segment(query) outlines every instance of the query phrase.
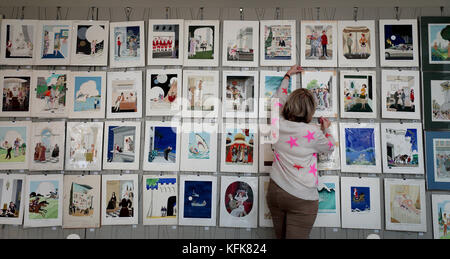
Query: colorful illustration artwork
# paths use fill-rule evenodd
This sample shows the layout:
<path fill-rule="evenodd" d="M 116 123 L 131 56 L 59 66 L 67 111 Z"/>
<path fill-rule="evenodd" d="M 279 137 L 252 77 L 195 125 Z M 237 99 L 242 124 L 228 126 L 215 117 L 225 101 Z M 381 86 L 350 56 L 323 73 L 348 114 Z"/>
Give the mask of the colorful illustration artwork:
<path fill-rule="evenodd" d="M 151 110 L 169 110 L 169 111 L 178 109 L 178 95 L 179 91 L 178 88 L 182 86 L 179 83 L 181 79 L 177 73 L 159 74 L 155 74 L 151 73 L 149 80 L 150 80 L 149 85 L 147 96 L 148 101 L 147 101 L 151 108 Z"/>
<path fill-rule="evenodd" d="M 413 25 L 403 24 L 384 24 L 384 47 L 385 51 L 384 55 L 386 60 L 413 60 L 414 58 L 413 39 Z"/>
<path fill-rule="evenodd" d="M 2 112 L 28 112 L 30 104 L 30 92 L 31 76 L 9 76 L 6 74 L 2 79 L 3 89 L 3 93 Z"/>
<path fill-rule="evenodd" d="M 271 111 L 271 103 L 270 101 L 274 94 L 276 93 L 282 82 L 284 77 L 283 75 L 265 75 L 263 78 L 263 82 L 264 86 L 263 91 L 264 105 L 262 110 L 267 113 Z M 287 91 L 289 95 L 294 89 L 293 88 L 295 87 L 293 83 L 292 79 L 290 79 Z"/>
<path fill-rule="evenodd" d="M 134 163 L 136 159 L 136 146 L 135 141 L 141 141 L 136 138 L 136 126 L 107 126 L 108 128 L 107 135 L 108 133 L 107 150 L 107 163 Z"/>
<path fill-rule="evenodd" d="M 59 181 L 55 180 L 51 180 L 47 181 L 44 180 L 40 181 L 29 181 L 29 187 L 28 200 L 29 204 L 28 211 L 29 209 L 28 219 L 56 219 L 60 217 L 59 212 L 59 204 L 60 194 L 59 185 Z"/>
<path fill-rule="evenodd" d="M 22 177 L 12 177 L 8 175 L 8 176 L 0 178 L 0 218 L 9 219 L 17 219 L 20 217 L 23 206 L 22 201 L 22 196 L 24 180 Z"/>
<path fill-rule="evenodd" d="M 316 72 L 310 71 L 304 71 L 302 74 L 302 88 L 305 88 L 311 91 L 315 99 L 316 105 L 316 111 L 314 116 L 318 117 L 322 116 L 333 117 L 336 115 L 337 111 L 337 106 L 338 105 L 334 104 L 336 98 L 333 98 L 333 96 L 337 96 L 335 85 L 336 76 L 335 72 L 325 71 Z"/>
<path fill-rule="evenodd" d="M 180 38 L 180 24 L 153 24 L 151 28 L 152 32 L 152 38 L 149 39 L 152 45 L 151 51 L 151 55 L 153 59 L 178 59 L 180 56 L 179 50 Z"/>
<path fill-rule="evenodd" d="M 52 25 L 48 24 L 44 24 L 42 30 L 42 36 L 41 34 L 42 39 L 40 53 L 40 59 L 64 59 L 68 58 L 69 54 L 69 34 L 71 29 L 71 25 L 65 24 Z"/>
<path fill-rule="evenodd" d="M 226 137 L 225 156 L 225 164 L 230 165 L 253 165 L 254 161 L 254 148 L 255 134 L 248 129 L 239 129 L 234 128 L 230 129 L 226 129 Z"/>
<path fill-rule="evenodd" d="M 322 184 L 318 186 L 319 200 L 319 204 L 318 213 L 337 213 L 336 208 L 337 208 L 336 203 L 336 187 L 335 183 L 322 183 Z"/>
<path fill-rule="evenodd" d="M 375 133 L 373 128 L 345 128 L 345 145 L 346 165 L 376 165 L 375 144 Z"/>
<path fill-rule="evenodd" d="M 53 165 L 59 164 L 61 160 L 62 155 L 64 151 L 64 139 L 65 135 L 64 132 L 65 124 L 56 122 L 57 123 L 42 123 L 33 123 L 32 144 L 31 148 L 33 152 L 33 170 L 39 169 L 41 170 L 47 167 L 53 168 L 52 164 Z"/>
<path fill-rule="evenodd" d="M 361 113 L 373 113 L 374 109 L 374 105 L 373 99 L 374 97 L 372 75 L 344 75 L 342 81 L 343 79 L 343 85 L 341 83 L 341 87 L 343 86 L 343 96 L 341 96 L 343 103 L 340 104 L 344 106 L 344 111 L 352 113 L 354 112 Z"/>
<path fill-rule="evenodd" d="M 5 58 L 10 58 L 15 59 L 13 58 L 31 59 L 33 58 L 34 42 L 34 33 L 35 25 L 16 23 L 18 24 L 6 24 L 6 36 L 4 39 L 4 44 L 6 45 L 6 49 Z"/>
<path fill-rule="evenodd" d="M 226 61 L 242 61 L 251 62 L 255 60 L 255 48 L 258 46 L 254 46 L 254 39 L 256 31 L 254 31 L 255 27 L 250 24 L 246 24 L 241 21 L 237 23 L 232 21 L 224 24 L 224 28 L 227 32 L 224 40 L 226 55 Z"/>
<path fill-rule="evenodd" d="M 212 195 L 213 195 L 212 191 L 213 187 L 211 181 L 191 181 L 189 180 L 184 182 L 184 202 L 183 200 L 184 208 L 184 218 L 200 218 L 207 219 L 212 218 Z"/>
<path fill-rule="evenodd" d="M 415 76 L 402 76 L 401 72 L 397 75 L 387 75 L 385 81 L 383 81 L 383 91 L 385 94 L 384 98 L 386 102 L 385 110 L 389 112 L 407 112 L 412 113 L 416 112 L 416 103 L 420 100 L 416 99 L 418 94 L 415 80 L 417 80 Z"/>
<path fill-rule="evenodd" d="M 304 39 L 306 48 L 305 51 L 305 56 L 306 60 L 332 60 L 335 53 L 333 53 L 333 47 L 334 42 L 333 35 L 334 26 L 325 24 L 311 24 L 305 26 Z"/>
<path fill-rule="evenodd" d="M 141 27 L 139 26 L 118 26 L 114 28 L 114 61 L 139 61 L 141 54 L 141 46 L 140 48 L 141 41 L 140 37 L 141 31 L 140 33 Z"/>
<path fill-rule="evenodd" d="M 421 224 L 421 215 L 422 207 L 420 193 L 420 187 L 413 185 L 403 185 L 392 184 L 390 187 L 390 195 L 389 199 L 390 203 L 390 223 L 399 224 Z"/>
<path fill-rule="evenodd" d="M 22 163 L 26 162 L 27 151 L 27 147 L 29 144 L 27 141 L 27 126 L 0 126 L 0 163 Z"/>
<path fill-rule="evenodd" d="M 294 45 L 292 33 L 292 25 L 263 25 L 264 27 L 263 34 L 264 32 L 264 60 L 292 60 L 292 49 Z"/>
<path fill-rule="evenodd" d="M 187 48 L 188 52 L 188 59 L 212 60 L 218 54 L 214 53 L 215 48 L 214 43 L 215 45 L 215 26 L 211 25 L 189 25 L 187 30 L 188 34 Z"/>
<path fill-rule="evenodd" d="M 215 100 L 217 91 L 217 87 L 215 79 L 213 76 L 203 76 L 200 74 L 196 75 L 188 75 L 187 78 L 187 95 L 187 99 L 188 103 L 187 106 L 187 110 L 192 111 L 213 111 L 216 109 L 215 104 Z"/>
<path fill-rule="evenodd" d="M 70 190 L 69 207 L 69 215 L 77 217 L 88 217 L 94 215 L 94 199 L 99 198 L 94 196 L 93 189 L 94 187 L 89 185 L 72 182 Z"/>
<path fill-rule="evenodd" d="M 434 169 L 434 180 L 437 182 L 450 182 L 450 140 L 445 138 L 432 138 L 433 149 L 434 159 L 433 157 Z"/>
<path fill-rule="evenodd" d="M 350 193 L 351 195 L 351 211 L 354 213 L 369 213 L 371 209 L 371 205 L 370 188 L 368 187 L 352 186 L 350 187 L 351 191 Z"/>
<path fill-rule="evenodd" d="M 48 72 L 37 76 L 37 84 L 35 87 L 35 93 L 33 105 L 33 112 L 38 113 L 64 114 L 66 106 L 67 75 L 67 73 L 54 73 Z"/>
<path fill-rule="evenodd" d="M 105 39 L 107 35 L 105 28 L 105 25 L 99 25 L 95 24 L 89 25 L 84 25 L 80 24 L 75 27 L 77 36 L 76 43 L 76 48 L 75 52 L 79 59 L 89 59 L 89 57 L 97 57 L 102 56 L 105 52 Z"/>
<path fill-rule="evenodd" d="M 78 169 L 79 170 L 90 168 L 99 168 L 102 157 L 102 134 L 103 124 L 94 122 L 89 124 L 72 122 L 67 123 L 66 167 L 72 168 L 72 170 Z"/>
<path fill-rule="evenodd" d="M 131 79 L 127 79 L 123 80 L 116 78 L 111 81 L 111 99 L 110 99 L 112 103 L 110 112 L 113 114 L 122 113 L 133 113 L 138 111 L 138 99 L 137 95 L 140 94 L 137 89 L 135 80 Z"/>
<path fill-rule="evenodd" d="M 429 44 L 428 42 L 429 50 L 429 64 L 450 64 L 450 24 L 428 24 L 428 33 L 429 33 L 428 37 Z"/>
<path fill-rule="evenodd" d="M 188 159 L 210 159 L 210 143 L 211 133 L 209 132 L 203 131 L 205 132 L 190 132 L 189 134 L 188 155 Z"/>
<path fill-rule="evenodd" d="M 135 217 L 134 204 L 138 200 L 135 200 L 137 186 L 134 186 L 134 180 L 106 180 L 106 197 L 107 201 L 106 205 L 106 218 L 120 218 Z"/>
<path fill-rule="evenodd" d="M 385 133 L 386 142 L 387 160 L 389 168 L 400 167 L 418 167 L 419 165 L 418 135 L 421 132 L 418 132 L 417 128 L 410 128 L 402 129 L 386 128 Z"/>
<path fill-rule="evenodd" d="M 228 75 L 226 78 L 226 87 L 223 108 L 226 112 L 246 112 L 250 113 L 254 112 L 255 108 L 254 102 L 256 102 L 255 97 L 254 83 L 255 77 L 251 76 Z"/>
<path fill-rule="evenodd" d="M 100 111 L 102 106 L 101 104 L 102 98 L 101 99 L 102 93 L 102 82 L 103 78 L 100 76 L 74 76 L 74 100 L 73 111 L 78 112 L 91 112 Z"/>
<path fill-rule="evenodd" d="M 342 40 L 343 42 L 341 51 L 343 51 L 343 56 L 348 59 L 368 59 L 372 54 L 372 48 L 375 46 L 371 46 L 371 41 L 370 37 L 372 37 L 371 32 L 369 28 L 365 26 L 346 26 L 342 32 Z"/>
<path fill-rule="evenodd" d="M 176 220 L 178 212 L 177 205 L 177 177 L 145 177 L 144 196 L 144 220 L 159 220 L 167 220 L 167 222 L 171 222 L 176 224 Z"/>
<path fill-rule="evenodd" d="M 448 195 L 432 195 L 433 210 L 432 212 L 433 216 L 433 220 L 434 238 L 437 239 L 450 239 L 450 230 L 447 228 L 450 224 L 450 200 Z"/>
<path fill-rule="evenodd" d="M 244 217 L 249 214 L 253 207 L 253 191 L 251 187 L 245 182 L 238 181 L 230 184 L 227 188 L 224 194 L 225 196 L 225 206 L 227 211 L 231 216 L 236 217 Z"/>
<path fill-rule="evenodd" d="M 149 150 L 148 154 L 147 159 L 149 163 L 176 163 L 177 141 L 177 128 L 174 127 L 157 126 L 153 127 L 150 127 L 150 132 L 145 133 L 148 134 L 150 139 L 149 144 Z"/>
<path fill-rule="evenodd" d="M 318 156 L 318 170 L 339 170 L 340 168 L 340 156 L 339 149 L 335 149 L 332 153 L 319 153 Z M 339 135 L 338 124 L 334 122 L 333 121 L 328 129 L 328 133 L 332 135 L 334 137 L 335 141 L 335 146 L 338 147 L 339 145 Z"/>
<path fill-rule="evenodd" d="M 430 85 L 431 85 L 432 115 L 432 122 L 446 122 L 450 121 L 450 80 L 431 80 Z"/>

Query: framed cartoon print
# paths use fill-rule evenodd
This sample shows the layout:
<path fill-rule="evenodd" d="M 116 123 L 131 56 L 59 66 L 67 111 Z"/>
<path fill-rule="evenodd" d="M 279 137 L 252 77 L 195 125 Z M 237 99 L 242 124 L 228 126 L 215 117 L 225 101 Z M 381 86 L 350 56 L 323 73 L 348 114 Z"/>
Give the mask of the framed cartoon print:
<path fill-rule="evenodd" d="M 23 20 L 3 19 L 1 26 L 1 40 L 2 42 L 0 46 L 0 63 L 4 65 L 33 65 L 35 61 L 35 56 L 34 49 L 36 45 L 36 31 L 40 21 L 34 20 Z"/>
<path fill-rule="evenodd" d="M 25 185 L 25 181 L 26 175 L 22 174 L 0 174 L 0 204 L 2 208 L 0 219 L 0 224 L 9 225 L 22 225 L 23 221 L 24 209 L 24 204 L 26 201 L 25 190 L 24 192 Z"/>
<path fill-rule="evenodd" d="M 142 71 L 128 71 L 124 72 L 107 72 L 107 103 L 106 114 L 107 118 L 142 118 L 142 101 L 143 97 L 142 86 Z"/>
<path fill-rule="evenodd" d="M 65 21 L 59 20 L 57 21 L 40 21 L 37 26 L 37 44 L 35 49 L 36 63 L 38 65 L 70 65 L 70 58 L 72 39 L 72 27 L 73 29 L 72 21 Z"/>
<path fill-rule="evenodd" d="M 184 20 L 180 19 L 158 20 L 149 19 L 148 24 L 148 52 L 147 65 L 182 65 L 184 57 Z"/>
<path fill-rule="evenodd" d="M 142 191 L 143 195 L 143 225 L 178 225 L 178 212 L 179 214 L 178 206 L 179 202 L 178 195 L 178 180 L 176 174 L 167 174 L 163 175 L 143 175 Z"/>
<path fill-rule="evenodd" d="M 450 169 L 448 165 L 450 158 L 450 133 L 445 131 L 425 131 L 425 145 L 426 161 L 427 183 L 427 190 L 450 190 Z"/>
<path fill-rule="evenodd" d="M 219 58 L 219 28 L 220 24 L 219 20 L 186 20 L 184 23 L 185 29 L 184 33 L 185 41 L 184 62 L 183 66 L 195 66 L 200 67 L 204 66 L 209 67 L 217 67 Z"/>
<path fill-rule="evenodd" d="M 181 113 L 182 87 L 182 69 L 147 69 L 146 92 L 146 116 L 169 116 Z"/>
<path fill-rule="evenodd" d="M 207 118 L 217 118 L 219 114 L 219 71 L 188 70 L 183 70 L 183 90 L 182 117 Z"/>
<path fill-rule="evenodd" d="M 2 97 L 0 100 L 1 108 L 0 117 L 29 117 L 31 113 L 31 107 L 32 103 L 31 98 L 31 84 L 33 73 L 31 70 L 2 70 L 0 73 L 0 90 L 3 92 Z"/>
<path fill-rule="evenodd" d="M 109 34 L 109 21 L 74 21 L 73 24 L 72 49 L 71 54 L 71 65 L 80 66 L 107 66 L 108 60 Z"/>
<path fill-rule="evenodd" d="M 260 22 L 260 66 L 291 66 L 297 63 L 296 31 L 296 20 L 264 20 Z"/>
<path fill-rule="evenodd" d="M 145 48 L 145 40 L 144 21 L 133 21 L 131 22 L 118 22 L 110 23 L 110 56 L 109 54 L 110 67 L 141 67 L 145 66 L 145 59 L 146 55 Z"/>
<path fill-rule="evenodd" d="M 258 90 L 259 86 L 258 81 L 259 80 L 258 71 L 223 71 L 222 111 L 223 117 L 227 118 L 231 117 L 244 118 L 257 118 L 258 114 L 258 97 L 259 95 Z"/>
<path fill-rule="evenodd" d="M 15 121 L 11 122 L 3 121 L 0 124 L 0 169 L 7 170 L 21 170 L 29 168 L 29 155 L 31 148 L 30 149 L 31 131 L 31 122 L 27 121 Z"/>
<path fill-rule="evenodd" d="M 338 43 L 337 30 L 337 21 L 301 21 L 300 43 L 301 47 L 301 65 L 304 67 L 337 67 L 337 47 Z"/>
<path fill-rule="evenodd" d="M 259 62 L 259 48 L 258 44 L 259 38 L 259 21 L 244 21 L 241 20 L 237 21 L 223 21 L 223 26 L 222 60 L 222 66 L 245 67 L 258 67 Z"/>
<path fill-rule="evenodd" d="M 63 170 L 65 154 L 64 152 L 65 144 L 65 136 L 66 130 L 64 121 L 49 121 L 47 122 L 35 122 L 31 123 L 31 136 L 30 157 L 29 155 L 30 163 L 29 167 L 30 171 L 52 171 Z"/>
<path fill-rule="evenodd" d="M 376 47 L 375 20 L 359 20 L 357 21 L 338 21 L 338 47 L 339 59 L 338 57 L 339 67 L 376 67 L 377 55 Z"/>
<path fill-rule="evenodd" d="M 377 118 L 377 106 L 376 81 L 376 71 L 340 71 L 340 114 L 341 118 Z"/>
<path fill-rule="evenodd" d="M 337 71 L 333 70 L 325 71 L 312 71 L 302 70 L 302 88 L 305 88 L 311 91 L 313 95 L 316 102 L 316 110 L 313 117 L 338 117 L 337 88 Z"/>
<path fill-rule="evenodd" d="M 397 20 L 379 20 L 380 58 L 380 65 L 383 67 L 419 67 L 419 42 L 417 26 L 417 20 L 415 19 L 405 20 L 407 19 Z"/>
<path fill-rule="evenodd" d="M 423 71 L 446 71 L 450 70 L 450 40 L 449 36 L 450 26 L 450 17 L 432 17 L 422 16 L 420 19 L 420 32 L 422 53 L 422 63 Z"/>
<path fill-rule="evenodd" d="M 425 128 L 426 130 L 443 129 L 450 129 L 450 73 L 430 72 L 423 72 L 422 85 L 423 92 L 424 106 L 423 110 L 424 116 Z"/>

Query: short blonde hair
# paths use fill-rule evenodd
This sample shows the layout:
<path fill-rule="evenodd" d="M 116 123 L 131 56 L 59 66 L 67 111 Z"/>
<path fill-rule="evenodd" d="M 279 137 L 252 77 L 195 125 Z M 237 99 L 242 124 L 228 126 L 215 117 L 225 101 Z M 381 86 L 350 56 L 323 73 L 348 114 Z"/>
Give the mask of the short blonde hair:
<path fill-rule="evenodd" d="M 294 91 L 289 95 L 287 100 L 283 107 L 282 112 L 282 116 L 287 120 L 295 122 L 299 122 L 310 123 L 312 120 L 316 107 L 316 103 L 313 94 L 307 89 L 301 88 Z"/>

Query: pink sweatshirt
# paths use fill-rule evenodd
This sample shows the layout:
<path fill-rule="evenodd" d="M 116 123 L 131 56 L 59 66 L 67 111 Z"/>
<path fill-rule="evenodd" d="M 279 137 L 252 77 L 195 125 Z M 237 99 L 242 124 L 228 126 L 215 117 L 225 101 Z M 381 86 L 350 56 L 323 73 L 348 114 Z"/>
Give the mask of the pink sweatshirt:
<path fill-rule="evenodd" d="M 271 179 L 284 190 L 294 196 L 306 200 L 318 200 L 319 196 L 317 191 L 318 177 L 317 153 L 329 153 L 334 151 L 334 147 L 335 140 L 329 133 L 324 134 L 320 128 L 316 125 L 289 121 L 284 119 L 280 113 L 279 121 L 278 138 L 276 143 L 272 144 L 275 158 L 270 175 Z M 289 79 L 284 79 L 273 98 L 279 98 L 278 103 L 273 104 L 279 107 L 281 113 L 282 108 L 288 97 L 287 90 L 289 83 Z"/>

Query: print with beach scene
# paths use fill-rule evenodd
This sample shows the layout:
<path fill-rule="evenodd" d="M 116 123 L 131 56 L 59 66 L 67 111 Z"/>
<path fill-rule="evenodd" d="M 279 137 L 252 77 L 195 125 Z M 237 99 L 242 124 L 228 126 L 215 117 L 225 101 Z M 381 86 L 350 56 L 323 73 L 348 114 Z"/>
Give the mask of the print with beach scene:
<path fill-rule="evenodd" d="M 339 176 L 327 175 L 323 175 L 319 177 L 319 183 L 317 189 L 319 193 L 319 204 L 317 217 L 314 223 L 314 227 L 341 227 L 340 214 L 340 189 Z"/>
<path fill-rule="evenodd" d="M 70 89 L 68 92 L 68 104 L 70 109 L 69 118 L 105 118 L 106 72 L 73 72 L 69 74 L 69 83 Z"/>
<path fill-rule="evenodd" d="M 339 127 L 340 129 L 341 157 L 341 170 L 344 172 L 356 172 L 377 173 L 381 173 L 381 151 L 378 144 L 380 140 L 379 123 L 340 123 Z"/>

